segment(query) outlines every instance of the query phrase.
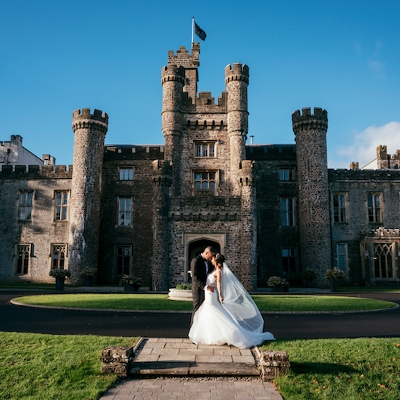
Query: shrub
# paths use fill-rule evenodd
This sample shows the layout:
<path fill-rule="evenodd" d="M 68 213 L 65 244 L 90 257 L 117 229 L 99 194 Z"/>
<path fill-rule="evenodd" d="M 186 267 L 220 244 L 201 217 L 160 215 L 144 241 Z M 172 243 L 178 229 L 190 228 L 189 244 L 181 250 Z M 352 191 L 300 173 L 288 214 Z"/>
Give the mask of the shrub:
<path fill-rule="evenodd" d="M 123 275 L 121 279 L 119 284 L 122 286 L 123 285 L 126 283 L 128 283 L 132 285 L 136 285 L 140 286 L 142 285 L 142 281 L 140 277 L 133 276 L 129 275 Z"/>
<path fill-rule="evenodd" d="M 96 268 L 86 267 L 85 268 L 84 267 L 80 273 L 80 276 L 83 278 L 90 278 L 94 276 L 97 272 Z"/>
<path fill-rule="evenodd" d="M 267 281 L 267 286 L 270 287 L 283 287 L 281 288 L 289 287 L 289 282 L 284 278 L 283 278 L 276 276 L 271 276 Z"/>
<path fill-rule="evenodd" d="M 191 290 L 191 284 L 189 283 L 185 283 L 183 284 L 177 284 L 176 287 L 177 290 Z"/>
<path fill-rule="evenodd" d="M 335 279 L 333 280 L 338 280 L 345 279 L 345 277 L 346 277 L 344 272 L 338 268 L 334 266 L 332 269 L 327 270 L 327 271 L 325 274 L 325 278 L 328 280 Z"/>
<path fill-rule="evenodd" d="M 69 270 L 62 269 L 56 268 L 55 268 L 50 270 L 49 275 L 55 278 L 62 278 L 69 277 L 71 274 Z"/>

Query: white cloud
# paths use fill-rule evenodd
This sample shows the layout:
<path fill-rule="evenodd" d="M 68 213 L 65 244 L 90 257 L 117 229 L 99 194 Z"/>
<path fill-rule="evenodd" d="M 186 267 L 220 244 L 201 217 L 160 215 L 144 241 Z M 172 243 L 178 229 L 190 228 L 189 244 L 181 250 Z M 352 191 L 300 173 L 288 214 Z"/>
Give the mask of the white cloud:
<path fill-rule="evenodd" d="M 394 154 L 400 147 L 400 122 L 393 121 L 382 126 L 371 126 L 360 132 L 354 132 L 354 137 L 352 143 L 344 147 L 339 147 L 335 152 L 340 161 L 336 160 L 328 163 L 329 168 L 349 168 L 350 162 L 355 161 L 359 161 L 359 167 L 361 168 L 369 163 L 376 158 L 376 149 L 378 145 L 386 145 L 388 154 Z"/>

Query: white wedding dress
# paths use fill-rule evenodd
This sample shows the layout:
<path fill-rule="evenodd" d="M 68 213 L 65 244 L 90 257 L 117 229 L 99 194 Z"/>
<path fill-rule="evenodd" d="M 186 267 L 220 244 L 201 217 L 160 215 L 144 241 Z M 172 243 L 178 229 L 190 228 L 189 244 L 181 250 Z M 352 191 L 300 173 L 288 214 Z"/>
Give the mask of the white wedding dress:
<path fill-rule="evenodd" d="M 240 348 L 250 348 L 256 345 L 260 345 L 267 340 L 275 340 L 274 336 L 269 332 L 263 332 L 263 326 L 264 322 L 260 313 L 256 305 L 248 293 L 234 275 L 224 262 L 221 277 L 221 287 L 224 300 L 222 304 L 219 301 L 215 271 L 209 274 L 207 278 L 207 286 L 211 285 L 215 287 L 214 293 L 205 288 L 205 300 L 196 313 L 195 312 L 193 323 L 188 335 L 192 342 L 196 344 L 219 345 L 227 344 Z"/>

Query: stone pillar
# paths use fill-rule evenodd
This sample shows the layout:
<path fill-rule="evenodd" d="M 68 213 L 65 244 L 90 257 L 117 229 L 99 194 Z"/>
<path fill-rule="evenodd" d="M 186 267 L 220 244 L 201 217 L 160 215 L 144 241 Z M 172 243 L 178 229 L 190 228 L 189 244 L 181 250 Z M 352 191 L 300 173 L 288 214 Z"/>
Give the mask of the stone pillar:
<path fill-rule="evenodd" d="M 320 108 L 314 108 L 314 114 L 311 114 L 311 108 L 302 108 L 302 116 L 299 110 L 295 111 L 292 115 L 293 130 L 295 134 L 297 159 L 298 191 L 299 201 L 298 210 L 300 242 L 300 253 L 302 269 L 311 268 L 316 270 L 318 274 L 317 281 L 319 285 L 327 284 L 323 274 L 332 267 L 332 260 L 330 211 L 328 175 L 327 164 L 327 152 L 326 135 L 328 124 L 327 111 Z"/>
<path fill-rule="evenodd" d="M 230 147 L 230 179 L 233 196 L 239 196 L 241 191 L 238 180 L 240 165 L 241 161 L 245 159 L 245 146 L 248 129 L 248 109 L 247 90 L 249 82 L 249 69 L 247 65 L 234 62 L 233 67 L 229 65 L 225 68 L 225 81 L 227 92 L 227 118 L 228 132 Z"/>
<path fill-rule="evenodd" d="M 71 281 L 76 282 L 80 280 L 79 271 L 86 266 L 98 268 L 98 250 L 100 215 L 101 189 L 101 179 L 104 149 L 104 141 L 108 126 L 108 115 L 96 109 L 91 115 L 89 108 L 74 111 L 73 115 L 72 128 L 74 132 L 74 153 L 69 215 L 70 228 L 69 233 L 68 268 L 71 272 Z"/>
<path fill-rule="evenodd" d="M 162 127 L 165 143 L 164 158 L 172 163 L 172 172 L 173 178 L 172 193 L 175 197 L 180 195 L 180 175 L 181 146 L 182 124 L 182 104 L 183 88 L 185 77 L 185 71 L 183 67 L 174 65 L 169 65 L 162 69 L 162 82 L 163 88 L 162 111 Z"/>
<path fill-rule="evenodd" d="M 386 170 L 390 168 L 390 154 L 388 157 L 387 150 L 387 146 L 385 145 L 380 145 L 376 147 L 377 161 L 377 169 L 382 169 Z"/>
<path fill-rule="evenodd" d="M 170 163 L 166 161 L 159 162 L 158 160 L 153 162 L 153 203 L 155 208 L 153 220 L 153 228 L 154 236 L 152 262 L 152 290 L 159 291 L 164 291 L 169 289 L 170 281 L 170 275 L 169 271 L 170 261 L 170 251 L 171 243 L 169 225 L 169 189 L 171 182 L 171 170 Z"/>
<path fill-rule="evenodd" d="M 256 189 L 254 184 L 253 169 L 253 162 L 249 160 L 245 160 L 241 162 L 240 169 L 239 181 L 241 188 L 241 251 L 240 258 L 241 262 L 240 279 L 242 283 L 248 291 L 254 291 L 257 287 L 257 225 L 256 202 Z"/>

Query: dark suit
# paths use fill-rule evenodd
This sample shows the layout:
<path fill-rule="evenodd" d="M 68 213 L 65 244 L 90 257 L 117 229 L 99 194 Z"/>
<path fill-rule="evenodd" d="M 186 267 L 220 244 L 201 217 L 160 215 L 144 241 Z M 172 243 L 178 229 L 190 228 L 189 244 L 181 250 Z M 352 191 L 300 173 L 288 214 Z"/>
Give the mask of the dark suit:
<path fill-rule="evenodd" d="M 200 253 L 200 255 L 192 259 L 191 264 L 192 286 L 193 308 L 191 325 L 193 322 L 193 318 L 195 313 L 201 305 L 205 298 L 205 294 L 204 289 L 206 285 L 206 281 L 207 277 L 206 267 L 205 263 L 209 264 L 208 265 L 208 273 L 212 272 L 214 268 L 211 262 L 206 261 Z"/>

